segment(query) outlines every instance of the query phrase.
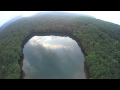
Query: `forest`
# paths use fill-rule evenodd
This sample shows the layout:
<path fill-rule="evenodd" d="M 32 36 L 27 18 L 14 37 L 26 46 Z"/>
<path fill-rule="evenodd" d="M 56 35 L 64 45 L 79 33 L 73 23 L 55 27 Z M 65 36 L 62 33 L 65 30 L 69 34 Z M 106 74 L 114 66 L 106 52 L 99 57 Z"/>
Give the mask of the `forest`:
<path fill-rule="evenodd" d="M 76 43 L 81 43 L 81 46 L 85 53 L 86 53 L 85 58 L 90 75 L 90 79 L 120 79 L 120 25 L 115 24 L 101 20 L 97 19 L 96 18 L 84 15 L 72 14 L 60 12 L 53 13 L 37 14 L 33 16 L 29 17 L 24 17 L 17 20 L 13 22 L 4 28 L 4 30 L 0 31 L 0 79 L 19 79 L 21 75 L 21 68 L 19 63 L 23 54 L 22 50 L 22 46 L 24 41 L 30 34 L 35 33 L 43 33 L 52 32 L 65 33 L 69 33 L 75 37 L 79 41 Z"/>

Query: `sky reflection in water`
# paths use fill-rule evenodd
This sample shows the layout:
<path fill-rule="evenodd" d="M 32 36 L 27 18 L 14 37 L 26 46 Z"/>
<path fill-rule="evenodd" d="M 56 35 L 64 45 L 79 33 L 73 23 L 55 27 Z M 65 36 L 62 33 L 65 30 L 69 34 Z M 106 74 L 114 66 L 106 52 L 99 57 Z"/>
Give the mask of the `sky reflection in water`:
<path fill-rule="evenodd" d="M 30 78 L 35 79 L 72 79 L 83 78 L 87 78 L 85 77 L 84 68 L 84 57 L 83 53 L 82 53 L 80 48 L 76 42 L 77 41 L 70 39 L 72 38 L 67 37 L 55 36 L 35 36 L 31 38 L 24 47 L 23 51 L 24 55 L 23 66 L 22 68 L 25 73 L 25 77 L 23 78 L 28 79 Z"/>

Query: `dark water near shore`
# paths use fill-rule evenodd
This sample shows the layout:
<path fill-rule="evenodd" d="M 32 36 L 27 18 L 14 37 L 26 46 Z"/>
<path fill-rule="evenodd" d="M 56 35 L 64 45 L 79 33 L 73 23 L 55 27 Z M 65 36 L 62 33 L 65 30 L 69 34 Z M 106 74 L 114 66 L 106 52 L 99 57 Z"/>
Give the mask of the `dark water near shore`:
<path fill-rule="evenodd" d="M 86 77 L 84 67 L 84 56 L 82 52 L 80 47 L 78 45 L 76 41 L 69 37 L 53 36 L 34 36 L 27 42 L 23 49 L 24 57 L 22 70 L 24 71 L 25 75 L 23 78 L 26 79 L 62 79 L 85 79 Z"/>

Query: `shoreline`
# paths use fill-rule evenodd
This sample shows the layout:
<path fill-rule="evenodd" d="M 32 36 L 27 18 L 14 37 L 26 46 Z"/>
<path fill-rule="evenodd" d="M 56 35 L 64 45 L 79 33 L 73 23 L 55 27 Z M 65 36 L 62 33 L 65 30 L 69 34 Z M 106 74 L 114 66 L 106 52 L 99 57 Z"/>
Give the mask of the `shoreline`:
<path fill-rule="evenodd" d="M 20 56 L 19 64 L 20 66 L 20 78 L 18 79 L 23 79 L 23 78 L 25 75 L 24 71 L 22 70 L 24 57 L 23 50 L 24 46 L 30 39 L 31 38 L 34 36 L 45 36 L 50 35 L 59 36 L 63 36 L 67 37 L 67 36 L 71 38 L 76 41 L 78 45 L 81 49 L 82 53 L 83 53 L 84 57 L 87 56 L 87 55 L 83 49 L 82 45 L 78 39 L 74 36 L 73 35 L 73 34 L 69 32 L 70 33 L 66 32 L 33 32 L 27 36 L 24 40 L 21 46 L 22 48 L 22 56 Z M 86 78 L 87 79 L 91 78 L 90 77 L 89 71 L 87 65 L 86 61 L 85 60 L 84 58 L 84 70 Z"/>
<path fill-rule="evenodd" d="M 20 56 L 19 64 L 20 66 L 20 78 L 18 79 L 23 79 L 23 78 L 25 75 L 24 71 L 22 70 L 24 57 L 24 54 L 22 52 L 22 56 Z M 21 51 L 23 52 L 23 50 Z"/>

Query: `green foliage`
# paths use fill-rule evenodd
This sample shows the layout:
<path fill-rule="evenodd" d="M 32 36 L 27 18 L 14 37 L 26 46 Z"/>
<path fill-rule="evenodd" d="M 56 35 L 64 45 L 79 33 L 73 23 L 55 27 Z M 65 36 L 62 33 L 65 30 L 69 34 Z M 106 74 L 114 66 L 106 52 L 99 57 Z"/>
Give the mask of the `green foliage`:
<path fill-rule="evenodd" d="M 8 26 L 1 32 L 0 33 L 0 78 L 8 79 L 19 78 L 20 78 L 20 66 L 18 63 L 22 54 L 22 47 L 21 47 L 23 42 L 26 38 L 28 36 L 32 33 L 50 32 L 54 32 L 69 33 L 71 34 L 78 39 L 78 43 L 81 43 L 81 45 L 86 54 L 85 59 L 86 62 L 89 70 L 90 75 L 90 79 L 102 79 L 106 78 L 111 79 L 120 78 L 120 30 L 120 26 L 118 25 L 107 22 L 93 18 L 85 16 L 73 15 L 66 15 L 68 14 L 60 15 L 56 15 L 49 14 L 45 15 L 22 18 L 12 23 Z"/>

